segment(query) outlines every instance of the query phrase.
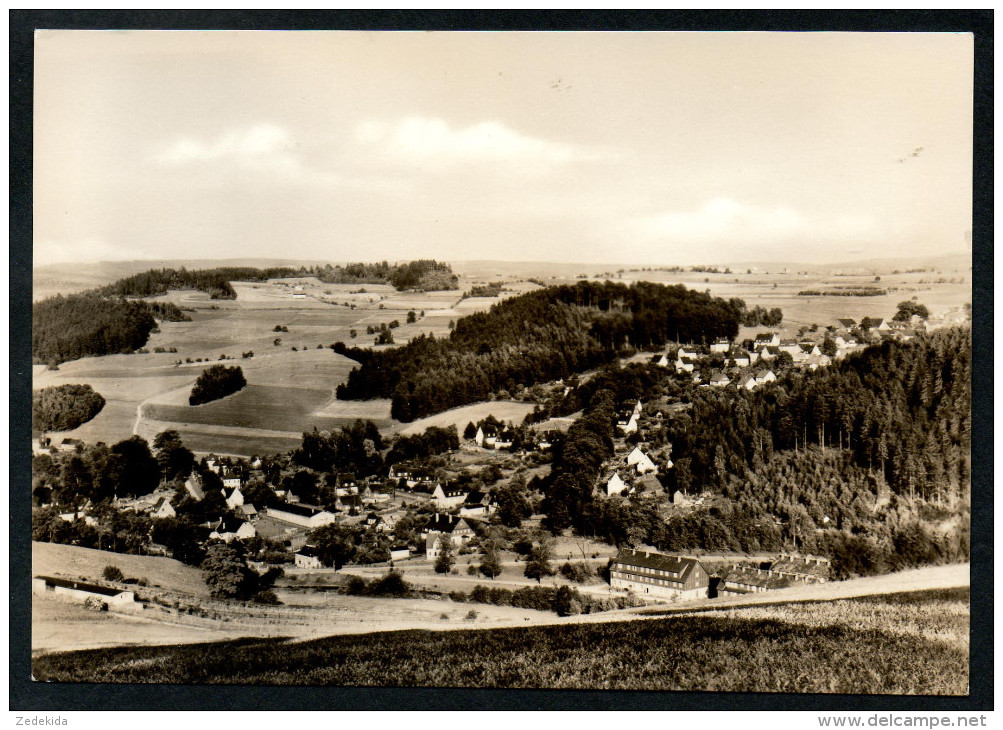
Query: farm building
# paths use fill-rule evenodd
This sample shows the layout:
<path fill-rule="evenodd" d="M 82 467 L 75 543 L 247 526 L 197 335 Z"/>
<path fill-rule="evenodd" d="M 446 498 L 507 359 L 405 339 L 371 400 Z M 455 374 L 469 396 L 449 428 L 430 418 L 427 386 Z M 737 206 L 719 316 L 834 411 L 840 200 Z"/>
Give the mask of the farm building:
<path fill-rule="evenodd" d="M 254 537 L 257 533 L 256 529 L 248 522 L 238 518 L 230 517 L 226 517 L 220 519 L 213 528 L 209 536 L 212 539 L 220 539 L 228 543 L 234 539 L 242 540 Z"/>
<path fill-rule="evenodd" d="M 514 443 L 514 433 L 510 430 L 506 429 L 499 434 L 494 445 L 495 449 L 511 449 Z"/>
<path fill-rule="evenodd" d="M 296 568 L 315 569 L 321 569 L 323 565 L 319 557 L 315 546 L 307 544 L 303 546 L 300 550 L 295 553 L 294 558 L 294 564 Z"/>
<path fill-rule="evenodd" d="M 253 504 L 246 504 L 246 503 L 239 506 L 235 511 L 237 515 L 247 520 L 257 519 L 258 513 Z"/>
<path fill-rule="evenodd" d="M 692 558 L 664 555 L 659 553 L 626 548 L 620 550 L 611 568 L 611 588 L 632 591 L 637 594 L 679 600 L 690 600 L 708 597 L 709 576 L 700 562 Z"/>
<path fill-rule="evenodd" d="M 408 559 L 411 554 L 409 546 L 405 545 L 397 545 L 390 548 L 390 557 L 391 561 L 396 561 Z"/>
<path fill-rule="evenodd" d="M 280 507 L 267 507 L 266 514 L 271 518 L 303 527 L 314 528 L 335 522 L 337 518 L 334 514 L 324 509 L 303 504 L 292 504 L 288 502 Z"/>
<path fill-rule="evenodd" d="M 444 535 L 448 537 L 454 549 L 463 545 L 474 536 L 474 531 L 464 518 L 446 514 L 436 513 L 429 521 L 423 531 L 426 537 L 426 559 L 435 560 L 439 555 L 439 538 Z"/>
<path fill-rule="evenodd" d="M 135 604 L 135 595 L 134 591 L 91 584 L 83 581 L 44 576 L 35 576 L 32 581 L 32 593 L 41 596 L 50 596 L 63 600 L 82 603 L 97 603 L 107 608 L 116 607 L 126 607 Z"/>

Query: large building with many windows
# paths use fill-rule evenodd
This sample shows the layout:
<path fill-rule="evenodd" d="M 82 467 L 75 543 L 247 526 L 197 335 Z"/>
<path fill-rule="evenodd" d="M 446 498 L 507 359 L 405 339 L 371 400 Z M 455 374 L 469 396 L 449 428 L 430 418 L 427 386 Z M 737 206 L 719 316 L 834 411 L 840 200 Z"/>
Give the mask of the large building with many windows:
<path fill-rule="evenodd" d="M 664 555 L 656 552 L 621 548 L 611 568 L 611 588 L 618 590 L 631 591 L 637 596 L 681 600 L 691 600 L 708 597 L 709 576 L 699 561 L 692 558 Z"/>

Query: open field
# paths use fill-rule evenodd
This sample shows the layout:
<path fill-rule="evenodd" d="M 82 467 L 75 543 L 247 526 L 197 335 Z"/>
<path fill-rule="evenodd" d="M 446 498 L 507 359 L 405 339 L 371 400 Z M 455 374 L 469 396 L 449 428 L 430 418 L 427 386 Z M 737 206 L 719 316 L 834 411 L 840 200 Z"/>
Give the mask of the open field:
<path fill-rule="evenodd" d="M 399 432 L 406 435 L 410 435 L 422 432 L 430 426 L 445 427 L 455 425 L 461 437 L 466 426 L 470 422 L 474 423 L 490 415 L 504 422 L 512 422 L 516 425 L 521 424 L 526 414 L 532 412 L 534 405 L 515 401 L 484 401 L 453 409 L 406 424 L 402 424 L 399 428 Z"/>
<path fill-rule="evenodd" d="M 960 590 L 858 599 L 820 608 L 807 624 L 796 611 L 765 617 L 758 614 L 726 616 L 697 615 L 645 621 L 442 632 L 415 631 L 336 637 L 291 643 L 264 640 L 142 648 L 109 649 L 37 656 L 32 665 L 35 678 L 52 681 L 215 683 L 260 684 L 651 689 L 666 690 L 963 695 L 968 689 L 968 651 L 959 617 L 967 613 L 968 591 Z M 881 628 L 874 623 L 874 611 L 881 613 Z"/>
<path fill-rule="evenodd" d="M 140 423 L 137 433 L 149 442 L 161 431 L 171 429 L 178 431 L 184 444 L 197 454 L 214 453 L 218 455 L 246 456 L 284 453 L 300 446 L 302 442 L 302 432 L 287 432 L 204 424 L 191 424 L 175 422 L 160 421 L 144 418 Z"/>
<path fill-rule="evenodd" d="M 144 407 L 144 416 L 155 420 L 283 431 L 300 431 L 309 430 L 314 426 L 322 430 L 334 428 L 345 423 L 344 419 L 321 418 L 313 415 L 331 397 L 328 391 L 301 388 L 258 385 L 248 385 L 236 393 L 208 403 L 196 406 L 150 403 Z"/>

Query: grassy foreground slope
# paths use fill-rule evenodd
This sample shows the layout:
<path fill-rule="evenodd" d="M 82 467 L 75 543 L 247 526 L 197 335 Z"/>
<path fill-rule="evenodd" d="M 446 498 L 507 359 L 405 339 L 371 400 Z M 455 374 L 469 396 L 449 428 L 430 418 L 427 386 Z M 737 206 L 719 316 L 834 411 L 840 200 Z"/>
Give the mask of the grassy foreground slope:
<path fill-rule="evenodd" d="M 552 688 L 911 694 L 966 694 L 968 685 L 968 588 L 961 588 L 803 605 L 793 612 L 781 606 L 773 613 L 759 606 L 747 617 L 742 610 L 641 621 L 441 632 L 413 631 L 337 637 L 292 644 L 270 640 L 246 640 L 200 645 L 111 649 L 46 655 L 33 660 L 33 677 L 46 682 L 185 683 Z M 906 618 L 907 631 L 896 623 L 899 617 Z"/>

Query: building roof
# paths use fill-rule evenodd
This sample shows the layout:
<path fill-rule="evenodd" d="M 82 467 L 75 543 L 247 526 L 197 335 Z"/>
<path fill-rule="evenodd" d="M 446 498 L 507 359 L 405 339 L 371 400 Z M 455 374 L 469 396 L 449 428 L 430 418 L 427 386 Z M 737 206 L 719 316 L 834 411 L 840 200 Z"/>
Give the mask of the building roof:
<path fill-rule="evenodd" d="M 674 579 L 680 582 L 685 581 L 693 570 L 701 564 L 696 559 L 677 556 L 665 555 L 655 552 L 623 548 L 618 552 L 615 563 L 626 568 L 647 568 L 669 572 L 677 575 Z"/>
<path fill-rule="evenodd" d="M 309 518 L 320 512 L 324 511 L 322 508 L 300 503 L 292 503 L 286 502 L 269 510 L 282 511 L 292 514 Z"/>
<path fill-rule="evenodd" d="M 756 343 L 766 343 L 771 342 L 777 333 L 769 332 L 767 333 L 760 333 L 756 335 L 755 340 Z"/>
<path fill-rule="evenodd" d="M 44 580 L 46 584 L 61 587 L 92 593 L 105 596 L 116 596 L 124 592 L 124 589 L 120 589 L 97 585 L 77 580 L 65 579 L 47 576 L 35 576 L 35 578 Z"/>
<path fill-rule="evenodd" d="M 845 328 L 849 329 L 855 327 L 857 323 L 854 319 L 850 318 L 840 318 L 837 320 L 839 324 Z"/>
<path fill-rule="evenodd" d="M 429 520 L 425 528 L 430 532 L 434 532 L 451 533 L 459 527 L 461 527 L 460 523 L 463 523 L 463 527 L 470 527 L 462 517 L 439 513 L 435 513 Z"/>
<path fill-rule="evenodd" d="M 306 557 L 312 557 L 319 558 L 319 555 L 316 546 L 306 544 L 297 551 L 296 554 Z"/>

